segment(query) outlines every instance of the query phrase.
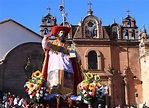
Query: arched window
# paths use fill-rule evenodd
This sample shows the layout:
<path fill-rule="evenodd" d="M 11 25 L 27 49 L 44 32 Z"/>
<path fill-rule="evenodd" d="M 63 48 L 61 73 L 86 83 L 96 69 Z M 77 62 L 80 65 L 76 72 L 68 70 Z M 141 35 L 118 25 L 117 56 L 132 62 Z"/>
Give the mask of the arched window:
<path fill-rule="evenodd" d="M 50 26 L 51 24 L 51 19 L 49 17 L 47 20 L 47 25 Z"/>
<path fill-rule="evenodd" d="M 113 26 L 112 29 L 113 40 L 117 40 L 118 38 L 118 27 L 117 26 Z"/>
<path fill-rule="evenodd" d="M 97 53 L 94 51 L 90 51 L 88 54 L 88 69 L 98 69 L 98 64 L 97 57 Z"/>
<path fill-rule="evenodd" d="M 48 29 L 46 28 L 44 28 L 44 36 L 48 34 Z"/>
<path fill-rule="evenodd" d="M 135 30 L 132 30 L 132 39 L 135 39 Z"/>
<path fill-rule="evenodd" d="M 125 35 L 125 39 L 128 40 L 129 39 L 128 30 L 126 30 L 124 31 Z"/>
<path fill-rule="evenodd" d="M 129 19 L 128 18 L 127 27 L 131 27 L 131 20 Z"/>

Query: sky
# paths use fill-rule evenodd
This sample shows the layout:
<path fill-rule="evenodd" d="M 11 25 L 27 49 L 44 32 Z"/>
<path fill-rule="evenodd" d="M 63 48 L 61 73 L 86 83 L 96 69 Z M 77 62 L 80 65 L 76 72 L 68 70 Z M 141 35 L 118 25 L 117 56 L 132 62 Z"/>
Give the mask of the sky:
<path fill-rule="evenodd" d="M 149 0 L 64 0 L 65 12 L 66 14 L 67 12 L 67 22 L 68 22 L 73 25 L 76 25 L 87 16 L 87 12 L 89 8 L 88 2 L 92 2 L 91 8 L 93 12 L 93 15 L 102 20 L 102 25 L 105 26 L 112 25 L 114 21 L 115 20 L 118 24 L 122 25 L 122 19 L 128 16 L 126 11 L 129 10 L 130 12 L 129 11 L 130 16 L 136 20 L 136 24 L 138 27 L 138 31 L 140 32 L 144 25 L 147 30 L 147 34 L 149 31 Z M 57 21 L 57 25 L 58 24 L 62 23 L 62 16 L 60 11 L 59 10 L 59 5 L 62 4 L 62 0 L 0 0 L 0 22 L 5 20 L 12 19 L 26 27 L 39 34 L 41 21 L 42 17 L 47 16 L 48 12 L 47 8 L 50 7 L 51 8 L 50 13 L 52 16 L 56 17 Z"/>

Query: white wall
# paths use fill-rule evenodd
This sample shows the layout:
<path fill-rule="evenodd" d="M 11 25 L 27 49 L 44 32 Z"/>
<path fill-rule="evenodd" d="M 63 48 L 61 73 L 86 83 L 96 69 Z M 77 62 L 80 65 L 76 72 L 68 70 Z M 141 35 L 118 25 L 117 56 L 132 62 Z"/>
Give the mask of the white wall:
<path fill-rule="evenodd" d="M 40 42 L 41 44 L 42 38 L 37 35 L 38 34 L 33 33 L 30 31 L 17 24 L 12 21 L 10 21 L 0 24 L 0 60 L 2 59 L 7 52 L 19 45 L 24 43 L 31 42 Z"/>

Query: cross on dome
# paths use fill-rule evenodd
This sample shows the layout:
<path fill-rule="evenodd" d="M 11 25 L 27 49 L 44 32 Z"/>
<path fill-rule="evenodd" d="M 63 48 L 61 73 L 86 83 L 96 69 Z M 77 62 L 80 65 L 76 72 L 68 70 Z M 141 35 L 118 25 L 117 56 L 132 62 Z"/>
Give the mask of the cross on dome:
<path fill-rule="evenodd" d="M 129 14 L 130 16 L 130 10 L 128 8 L 126 11 L 128 16 Z"/>
<path fill-rule="evenodd" d="M 91 7 L 92 3 L 90 2 L 88 2 L 89 8 L 90 11 L 91 9 Z"/>
<path fill-rule="evenodd" d="M 48 10 L 48 14 L 50 14 L 50 12 L 51 8 L 49 7 L 46 9 Z"/>

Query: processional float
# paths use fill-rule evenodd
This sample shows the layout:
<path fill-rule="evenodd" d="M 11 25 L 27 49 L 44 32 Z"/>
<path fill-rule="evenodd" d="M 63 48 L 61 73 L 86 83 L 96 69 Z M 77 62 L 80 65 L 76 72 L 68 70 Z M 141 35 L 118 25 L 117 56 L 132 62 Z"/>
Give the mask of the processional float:
<path fill-rule="evenodd" d="M 50 46 L 50 47 L 53 51 L 53 53 L 57 53 L 58 54 L 63 52 L 64 56 L 69 56 L 69 58 L 72 64 L 73 74 L 67 73 L 66 74 L 64 70 L 59 69 L 57 73 L 57 77 L 58 81 L 56 86 L 52 86 L 52 87 L 47 84 L 48 82 L 48 69 L 50 57 L 49 52 L 49 50 L 45 48 L 44 50 L 45 54 L 44 62 L 43 63 L 42 70 L 38 70 L 32 73 L 32 75 L 30 79 L 25 83 L 26 90 L 32 103 L 37 104 L 38 107 L 41 103 L 45 106 L 43 107 L 49 106 L 64 107 L 64 106 L 68 107 L 72 106 L 72 102 L 73 100 L 76 106 L 78 105 L 76 103 L 79 101 L 80 104 L 84 104 L 88 105 L 85 107 L 91 107 L 95 101 L 102 101 L 103 95 L 104 95 L 103 91 L 103 87 L 101 84 L 99 75 L 96 75 L 81 68 L 81 63 L 79 62 L 77 53 L 75 49 L 75 44 L 74 46 L 73 42 L 70 44 L 62 45 L 58 42 L 57 41 L 58 34 L 61 30 L 65 32 L 65 36 L 67 37 L 69 33 L 71 28 L 64 25 L 65 21 L 66 14 L 64 12 L 64 5 L 60 6 L 61 11 L 63 11 L 62 15 L 63 17 L 63 26 L 54 26 L 52 29 L 52 33 L 45 36 L 49 38 L 48 44 L 49 42 Z M 52 64 L 56 63 L 53 60 Z M 54 37 L 55 38 L 51 38 L 49 37 Z M 81 105 L 80 108 L 82 107 Z"/>

